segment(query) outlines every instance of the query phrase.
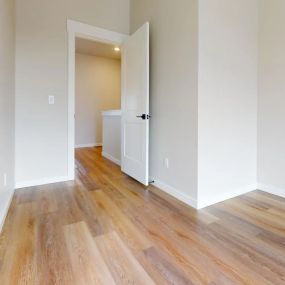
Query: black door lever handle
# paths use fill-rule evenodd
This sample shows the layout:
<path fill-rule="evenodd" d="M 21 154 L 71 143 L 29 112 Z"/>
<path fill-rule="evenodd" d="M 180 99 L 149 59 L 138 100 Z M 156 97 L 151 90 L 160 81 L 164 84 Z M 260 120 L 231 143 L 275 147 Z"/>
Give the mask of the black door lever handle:
<path fill-rule="evenodd" d="M 142 118 L 144 120 L 148 119 L 152 116 L 149 115 L 143 114 L 139 116 L 135 116 L 138 118 Z"/>
<path fill-rule="evenodd" d="M 143 114 L 139 116 L 135 116 L 138 118 L 142 118 L 144 121 L 146 118 L 146 114 Z"/>

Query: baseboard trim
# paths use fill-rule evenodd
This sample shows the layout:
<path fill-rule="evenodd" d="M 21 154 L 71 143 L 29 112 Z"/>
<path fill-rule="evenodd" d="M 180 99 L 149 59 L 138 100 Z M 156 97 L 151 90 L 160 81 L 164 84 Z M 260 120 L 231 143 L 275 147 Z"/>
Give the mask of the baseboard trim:
<path fill-rule="evenodd" d="M 102 152 L 102 156 L 110 160 L 116 164 L 120 166 L 121 166 L 121 161 L 109 154 L 105 152 Z"/>
<path fill-rule="evenodd" d="M 186 195 L 177 189 L 173 187 L 168 185 L 165 183 L 152 178 L 149 179 L 155 182 L 151 185 L 153 185 L 161 190 L 166 193 L 181 201 L 190 206 L 194 208 L 197 208 L 197 200 L 187 195 Z"/>
<path fill-rule="evenodd" d="M 55 183 L 64 182 L 72 180 L 69 176 L 60 176 L 62 177 L 57 177 L 45 178 L 37 180 L 33 180 L 20 182 L 16 182 L 16 186 L 15 188 L 17 189 L 30 187 L 43 185 Z"/>
<path fill-rule="evenodd" d="M 242 195 L 255 190 L 257 189 L 257 185 L 255 184 L 249 185 L 245 187 L 238 189 L 234 191 L 228 192 L 222 195 L 210 199 L 208 198 L 200 202 L 193 198 L 187 195 L 186 195 L 177 189 L 162 182 L 152 178 L 150 180 L 154 181 L 153 185 L 170 195 L 190 206 L 199 210 L 214 204 Z"/>
<path fill-rule="evenodd" d="M 80 144 L 75 146 L 75 148 L 83 148 L 96 147 L 100 147 L 104 144 L 100 143 L 90 143 L 88 144 Z"/>
<path fill-rule="evenodd" d="M 4 210 L 4 213 L 2 217 L 0 217 L 0 234 L 2 233 L 3 227 L 8 214 L 8 212 L 10 208 L 12 201 L 14 195 L 15 189 L 11 190 L 9 191 L 11 191 L 10 196 L 8 199 L 8 201 Z"/>
<path fill-rule="evenodd" d="M 199 201 L 199 196 L 198 199 L 198 209 L 202 209 L 209 206 L 225 201 L 250 192 L 253 191 L 254 191 L 258 188 L 257 185 L 258 184 L 252 184 L 247 186 L 231 191 L 230 191 L 214 197 L 208 197 Z"/>
<path fill-rule="evenodd" d="M 276 187 L 270 185 L 262 184 L 259 183 L 258 185 L 258 189 L 265 192 L 278 196 L 285 198 L 285 189 L 280 188 Z"/>

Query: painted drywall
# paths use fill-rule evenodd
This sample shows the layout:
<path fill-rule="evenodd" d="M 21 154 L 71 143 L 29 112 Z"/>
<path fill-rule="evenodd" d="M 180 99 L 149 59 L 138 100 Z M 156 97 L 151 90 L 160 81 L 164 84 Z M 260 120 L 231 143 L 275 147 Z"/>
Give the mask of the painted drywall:
<path fill-rule="evenodd" d="M 14 188 L 14 94 L 15 57 L 15 3 L 11 0 L 0 0 L 0 232 L 12 197 Z M 6 182 L 5 184 L 4 174 L 6 174 Z"/>
<path fill-rule="evenodd" d="M 171 193 L 188 201 L 196 202 L 197 174 L 197 106 L 198 42 L 197 28 L 198 4 L 197 0 L 180 0 L 179 4 L 172 0 L 131 0 L 131 17 L 130 26 L 132 33 L 147 21 L 150 21 L 150 52 L 151 56 L 150 69 L 150 109 L 152 117 L 150 121 L 150 173 L 158 186 L 163 185 L 164 189 L 172 189 Z M 169 169 L 165 164 L 165 158 L 169 159 Z"/>
<path fill-rule="evenodd" d="M 16 25 L 16 126 L 16 181 L 18 185 L 28 185 L 30 180 L 35 184 L 41 181 L 47 181 L 66 176 L 68 171 L 67 112 L 67 18 L 115 31 L 129 34 L 129 0 L 49 0 L 17 0 L 16 11 L 17 20 Z M 55 95 L 55 105 L 48 105 L 48 95 Z"/>
<path fill-rule="evenodd" d="M 115 111 L 107 112 L 103 112 L 102 116 L 103 118 L 103 144 L 102 155 L 119 165 L 120 165 L 121 161 L 121 110 L 113 110 Z"/>
<path fill-rule="evenodd" d="M 75 82 L 76 86 L 75 123 L 75 146 L 96 145 L 102 144 L 102 111 L 116 109 L 120 109 L 121 93 L 121 65 L 120 60 L 113 59 L 76 53 L 76 71 Z"/>
<path fill-rule="evenodd" d="M 258 178 L 259 188 L 281 196 L 285 196 L 285 177 L 284 173 L 285 165 L 285 134 L 284 130 L 285 122 L 285 114 L 284 110 L 285 102 L 285 11 L 285 1 L 281 0 L 260 0 L 259 29 L 259 87 L 258 110 Z"/>
<path fill-rule="evenodd" d="M 199 73 L 198 150 L 198 194 L 199 208 L 256 189 L 257 134 L 257 77 L 258 55 L 258 0 L 199 0 Z"/>

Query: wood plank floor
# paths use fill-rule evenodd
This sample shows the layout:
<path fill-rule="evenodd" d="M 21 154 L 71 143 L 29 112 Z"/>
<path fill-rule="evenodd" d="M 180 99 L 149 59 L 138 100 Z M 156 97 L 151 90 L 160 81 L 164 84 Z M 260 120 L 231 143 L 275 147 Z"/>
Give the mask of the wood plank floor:
<path fill-rule="evenodd" d="M 151 186 L 146 189 L 141 185 L 122 173 L 118 166 L 101 157 L 101 148 L 88 148 L 76 150 L 77 176 L 76 181 L 17 190 L 12 202 L 0 240 L 0 284 L 58 284 L 62 285 L 69 284 L 148 284 L 201 284 L 220 285 L 243 284 L 259 285 L 268 284 L 274 285 L 285 284 L 285 199 L 280 198 L 258 191 L 224 202 L 200 211 L 195 210 L 189 207 Z"/>

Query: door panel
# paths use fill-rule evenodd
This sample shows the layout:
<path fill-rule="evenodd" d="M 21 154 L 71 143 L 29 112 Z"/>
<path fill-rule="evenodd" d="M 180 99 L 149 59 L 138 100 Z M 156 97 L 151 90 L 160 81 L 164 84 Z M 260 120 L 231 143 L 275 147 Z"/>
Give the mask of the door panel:
<path fill-rule="evenodd" d="M 149 24 L 147 23 L 127 39 L 122 46 L 122 162 L 121 164 L 123 173 L 124 172 L 145 185 L 148 185 L 149 173 L 149 121 L 147 117 L 144 119 L 138 116 L 144 114 L 149 115 Z"/>

